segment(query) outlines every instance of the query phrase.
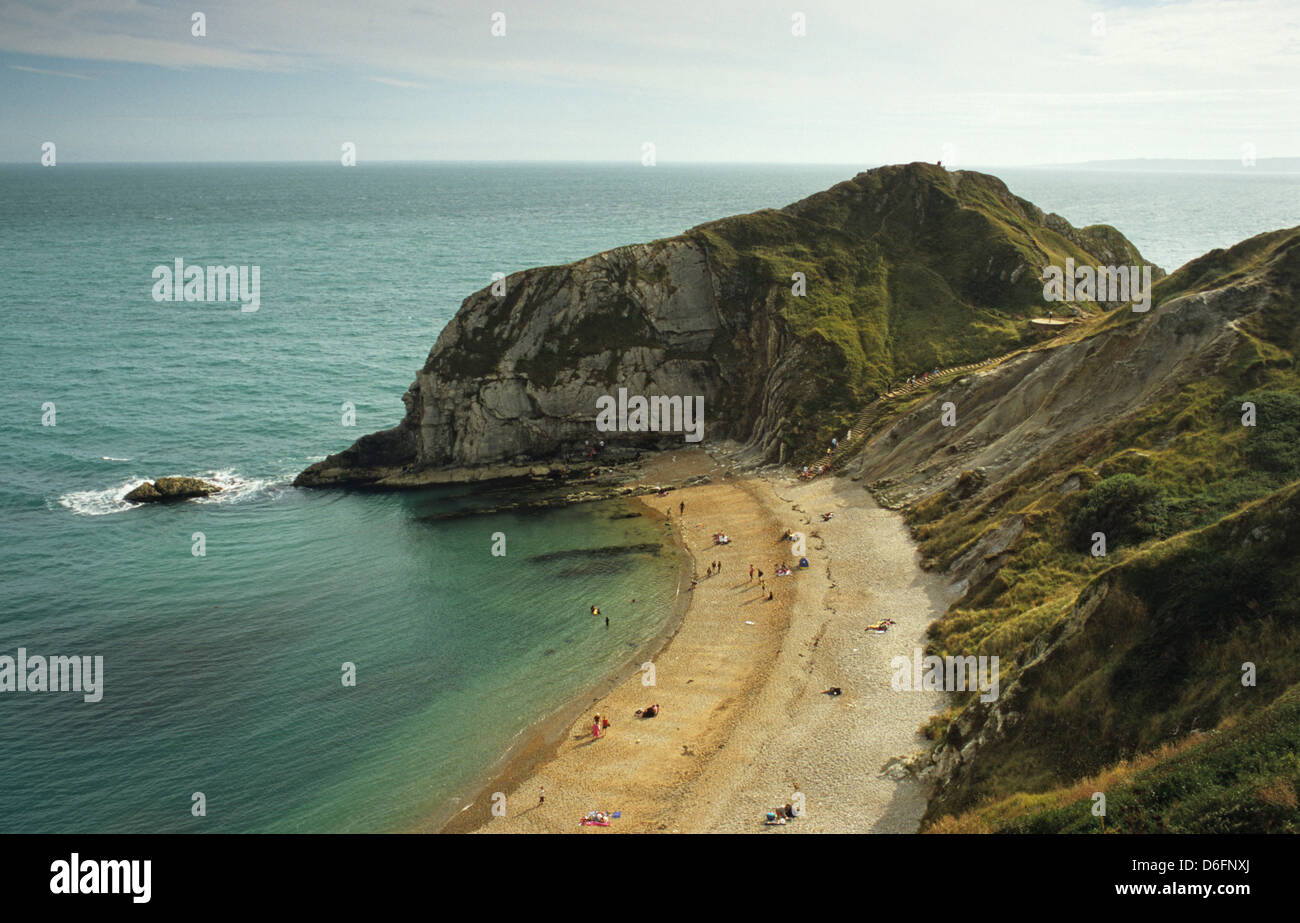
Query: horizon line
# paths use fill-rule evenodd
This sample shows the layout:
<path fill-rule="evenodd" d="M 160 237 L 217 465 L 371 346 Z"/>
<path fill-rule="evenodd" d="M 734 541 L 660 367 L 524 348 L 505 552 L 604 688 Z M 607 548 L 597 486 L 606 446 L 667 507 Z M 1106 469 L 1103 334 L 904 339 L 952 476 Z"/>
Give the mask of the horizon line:
<path fill-rule="evenodd" d="M 1145 157 L 1045 163 L 986 163 L 958 164 L 951 168 L 954 172 L 969 169 L 1046 169 L 1121 164 L 1174 164 L 1229 165 L 1244 171 L 1258 170 L 1261 163 L 1295 162 L 1300 169 L 1300 156 L 1258 157 L 1253 165 L 1245 165 L 1235 158 L 1195 158 Z M 647 167 L 638 160 L 482 158 L 429 158 L 425 159 L 367 159 L 357 163 L 380 165 L 441 164 L 506 165 L 565 165 Z M 93 166 L 166 166 L 179 165 L 202 166 L 283 165 L 340 165 L 337 157 L 323 159 L 306 160 L 284 159 L 210 160 L 73 160 L 60 165 Z M 932 163 L 939 166 L 939 161 L 918 160 L 885 162 L 855 161 L 801 161 L 711 160 L 666 160 L 652 166 L 762 166 L 785 167 L 841 167 L 867 164 L 864 169 L 913 163 Z M 0 166 L 43 166 L 38 158 L 31 160 L 0 160 Z"/>

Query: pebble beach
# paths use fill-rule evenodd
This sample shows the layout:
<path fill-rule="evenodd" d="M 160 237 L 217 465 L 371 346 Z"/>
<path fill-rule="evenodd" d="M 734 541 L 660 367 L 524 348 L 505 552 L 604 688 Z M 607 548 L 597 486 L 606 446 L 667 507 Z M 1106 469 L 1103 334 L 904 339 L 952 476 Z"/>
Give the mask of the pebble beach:
<path fill-rule="evenodd" d="M 879 507 L 859 483 L 830 477 L 807 482 L 785 477 L 738 475 L 716 468 L 704 453 L 683 453 L 650 463 L 648 479 L 709 473 L 710 483 L 639 501 L 687 549 L 697 578 L 676 631 L 643 668 L 595 700 L 545 744 L 537 743 L 447 826 L 447 832 L 526 833 L 585 832 L 784 833 L 916 832 L 927 793 L 911 762 L 926 749 L 920 728 L 945 705 L 940 693 L 891 689 L 891 659 L 924 646 L 926 629 L 949 603 L 945 580 L 923 570 L 900 515 Z M 803 816 L 780 827 L 764 824 L 765 813 L 787 803 L 803 806 Z M 804 533 L 808 568 L 800 568 L 784 532 Z M 608 827 L 584 826 L 579 822 L 591 811 L 619 812 Z M 601 738 L 591 734 L 596 713 L 611 721 Z M 635 718 L 635 712 L 656 703 L 661 711 L 655 718 Z M 764 573 L 764 590 L 748 575 L 751 563 Z M 867 629 L 884 618 L 894 623 L 886 633 Z M 774 576 L 780 562 L 794 569 L 790 576 Z M 718 531 L 731 538 L 727 545 L 713 544 Z"/>

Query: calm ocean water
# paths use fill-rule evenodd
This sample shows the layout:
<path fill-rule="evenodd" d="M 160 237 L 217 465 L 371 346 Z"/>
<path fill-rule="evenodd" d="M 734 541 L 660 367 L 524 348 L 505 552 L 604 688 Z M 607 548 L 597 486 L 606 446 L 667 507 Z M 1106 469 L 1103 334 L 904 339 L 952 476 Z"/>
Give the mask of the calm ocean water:
<path fill-rule="evenodd" d="M 494 272 L 569 261 L 603 249 L 670 235 L 712 218 L 788 203 L 852 175 L 859 167 L 396 165 L 0 166 L 0 267 L 5 335 L 0 341 L 0 653 L 103 655 L 104 701 L 87 705 L 77 694 L 0 694 L 0 831 L 351 831 L 419 828 L 449 810 L 529 727 L 612 671 L 629 667 L 638 648 L 665 626 L 674 604 L 676 560 L 670 549 L 608 557 L 531 558 L 560 550 L 662 542 L 662 530 L 618 505 L 430 523 L 423 518 L 462 501 L 448 490 L 397 495 L 298 491 L 287 483 L 305 465 L 401 418 L 401 395 L 465 295 L 489 283 Z M 1165 269 L 1255 233 L 1297 223 L 1300 176 L 1095 174 L 1001 170 L 1013 191 L 1077 223 L 1111 222 Z M 261 309 L 246 314 L 232 304 L 154 302 L 152 269 L 180 258 L 192 263 L 261 266 Z M 139 479 L 175 474 L 211 477 L 228 488 L 218 498 L 163 508 L 131 507 L 120 498 Z M 586 612 L 593 602 L 614 618 L 608 632 Z M 493 532 L 507 534 L 507 556 L 490 555 Z M 205 793 L 207 817 L 191 816 L 192 793 Z M 341 685 L 342 663 L 356 663 L 357 686 Z M 204 533 L 206 556 L 191 554 L 195 532 Z M 343 403 L 355 406 L 355 428 L 343 426 Z M 56 426 L 42 426 L 44 405 L 54 404 Z"/>

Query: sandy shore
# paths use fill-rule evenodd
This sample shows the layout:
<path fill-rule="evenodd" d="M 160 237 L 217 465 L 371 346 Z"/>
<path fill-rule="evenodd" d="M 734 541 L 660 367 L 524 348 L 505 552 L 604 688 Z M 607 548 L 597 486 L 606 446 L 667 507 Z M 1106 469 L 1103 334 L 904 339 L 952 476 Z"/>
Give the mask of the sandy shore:
<path fill-rule="evenodd" d="M 694 558 L 699 579 L 680 627 L 654 659 L 654 686 L 639 673 L 593 703 L 550 748 L 498 783 L 506 797 L 503 817 L 489 814 L 490 791 L 446 829 L 485 832 L 913 832 L 923 814 L 925 791 L 901 764 L 925 747 L 917 729 L 944 704 L 937 693 L 892 691 L 890 659 L 922 645 L 926 628 L 948 604 L 942 579 L 922 572 L 899 515 L 880 509 L 860 485 L 838 478 L 806 482 L 725 476 L 700 453 L 684 453 L 664 460 L 648 477 L 675 477 L 709 469 L 714 483 L 646 499 L 652 515 L 665 516 Z M 787 529 L 805 532 L 810 569 L 775 578 L 776 563 L 798 564 L 780 535 Z M 802 794 L 808 816 L 784 827 L 763 826 L 762 813 L 795 797 Z M 578 820 L 589 810 L 622 811 L 610 828 L 580 827 Z M 593 714 L 609 715 L 612 725 L 600 740 L 590 734 Z M 750 563 L 763 570 L 772 601 L 748 577 Z M 867 632 L 864 626 L 886 617 L 898 623 L 886 634 Z M 637 719 L 633 711 L 655 702 L 662 707 L 658 718 Z M 711 545 L 715 531 L 725 531 L 733 540 L 727 547 Z M 723 563 L 719 575 L 705 576 L 712 561 Z M 832 685 L 844 689 L 838 698 L 821 694 Z M 819 514 L 830 511 L 836 516 L 823 524 Z"/>

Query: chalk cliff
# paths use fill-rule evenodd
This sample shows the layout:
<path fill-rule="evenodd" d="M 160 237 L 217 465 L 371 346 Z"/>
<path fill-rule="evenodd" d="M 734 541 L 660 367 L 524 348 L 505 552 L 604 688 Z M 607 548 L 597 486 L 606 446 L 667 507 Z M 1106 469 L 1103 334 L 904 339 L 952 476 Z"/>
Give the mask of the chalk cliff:
<path fill-rule="evenodd" d="M 397 427 L 367 436 L 302 472 L 298 485 L 399 482 L 404 467 L 424 472 L 489 468 L 523 470 L 583 453 L 585 442 L 605 438 L 614 450 L 682 444 L 681 434 L 600 433 L 595 429 L 596 400 L 621 388 L 640 395 L 702 395 L 705 400 L 704 445 L 732 439 L 753 461 L 777 461 L 844 428 L 864 401 L 902 376 L 1002 352 L 1026 337 L 1025 319 L 1043 310 L 1041 269 L 1073 257 L 1078 264 L 1139 265 L 1144 262 L 1132 244 L 1110 226 L 1077 228 L 1015 196 L 994 176 L 914 164 L 877 168 L 780 210 L 767 210 L 705 224 L 672 238 L 607 251 L 568 265 L 524 270 L 505 278 L 504 294 L 489 287 L 470 295 L 440 336 L 404 398 L 406 414 Z"/>

